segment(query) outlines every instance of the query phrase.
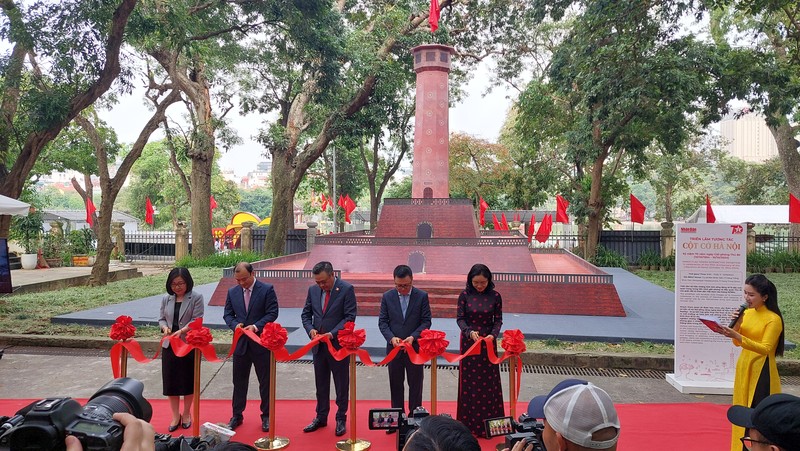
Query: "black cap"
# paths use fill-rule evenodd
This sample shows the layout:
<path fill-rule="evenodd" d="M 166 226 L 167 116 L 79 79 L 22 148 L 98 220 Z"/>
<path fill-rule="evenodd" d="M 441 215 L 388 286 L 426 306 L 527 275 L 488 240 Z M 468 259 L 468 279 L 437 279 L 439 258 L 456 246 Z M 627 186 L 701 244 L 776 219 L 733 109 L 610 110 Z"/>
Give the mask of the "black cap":
<path fill-rule="evenodd" d="M 727 416 L 730 422 L 738 426 L 757 430 L 767 440 L 773 444 L 779 446 L 787 451 L 800 451 L 800 397 L 787 394 L 773 394 L 762 400 L 754 409 L 742 406 L 733 406 L 728 409 Z"/>

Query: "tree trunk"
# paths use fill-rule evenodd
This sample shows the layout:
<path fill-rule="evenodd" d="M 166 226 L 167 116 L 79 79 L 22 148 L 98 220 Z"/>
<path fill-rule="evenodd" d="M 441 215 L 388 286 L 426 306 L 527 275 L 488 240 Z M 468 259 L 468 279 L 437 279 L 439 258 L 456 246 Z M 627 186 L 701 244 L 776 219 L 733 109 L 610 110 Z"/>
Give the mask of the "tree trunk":
<path fill-rule="evenodd" d="M 211 185 L 211 175 L 213 164 L 213 158 L 204 159 L 198 158 L 193 158 L 190 179 L 192 187 L 191 193 L 192 249 L 191 255 L 195 258 L 202 258 L 214 254 L 213 238 L 211 232 L 211 211 L 210 207 Z"/>
<path fill-rule="evenodd" d="M 591 169 L 591 184 L 590 193 L 588 201 L 588 212 L 586 246 L 585 248 L 584 257 L 587 261 L 593 261 L 596 255 L 600 232 L 603 224 L 603 209 L 604 207 L 602 197 L 604 163 L 609 152 L 605 148 L 595 160 Z"/>
<path fill-rule="evenodd" d="M 798 129 L 787 123 L 785 116 L 776 115 L 780 125 L 769 128 L 776 141 L 779 155 L 787 183 L 789 192 L 800 199 L 800 154 L 798 154 L 798 142 L 796 137 Z M 800 241 L 796 241 L 800 234 L 800 224 L 790 224 L 790 238 L 795 238 L 789 242 L 789 251 L 800 251 Z"/>
<path fill-rule="evenodd" d="M 271 216 L 271 221 L 265 241 L 264 249 L 266 254 L 270 256 L 283 255 L 287 231 L 294 228 L 293 205 L 294 194 L 299 184 L 290 163 L 283 158 L 273 159 L 272 175 L 271 179 L 273 194 L 273 206 Z"/>

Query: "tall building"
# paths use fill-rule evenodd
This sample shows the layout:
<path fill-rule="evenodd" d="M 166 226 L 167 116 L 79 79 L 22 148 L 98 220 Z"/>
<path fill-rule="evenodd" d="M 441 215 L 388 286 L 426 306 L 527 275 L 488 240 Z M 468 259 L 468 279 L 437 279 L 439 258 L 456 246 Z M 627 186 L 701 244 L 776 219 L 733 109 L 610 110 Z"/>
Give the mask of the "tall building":
<path fill-rule="evenodd" d="M 724 118 L 720 123 L 720 133 L 725 141 L 726 149 L 730 155 L 752 163 L 761 163 L 778 155 L 777 144 L 762 116 L 755 113 L 750 112 L 738 119 L 731 116 Z"/>

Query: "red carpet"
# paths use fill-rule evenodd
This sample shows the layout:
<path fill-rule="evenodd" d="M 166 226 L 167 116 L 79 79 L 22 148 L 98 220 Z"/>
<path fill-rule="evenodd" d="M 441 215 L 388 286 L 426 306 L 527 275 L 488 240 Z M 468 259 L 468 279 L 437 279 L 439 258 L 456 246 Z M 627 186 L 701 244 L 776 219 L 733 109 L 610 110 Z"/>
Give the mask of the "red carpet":
<path fill-rule="evenodd" d="M 685 404 L 621 404 L 617 406 L 623 430 L 617 450 L 626 451 L 655 451 L 680 449 L 686 451 L 699 450 L 724 450 L 729 446 L 730 428 L 725 415 L 728 406 L 704 403 Z M 339 438 L 335 437 L 333 415 L 336 405 L 332 405 L 328 426 L 313 433 L 303 433 L 302 429 L 314 416 L 314 401 L 308 400 L 297 401 L 281 400 L 277 402 L 276 432 L 278 436 L 288 437 L 290 441 L 289 449 L 302 450 L 312 450 L 335 449 L 335 444 Z M 372 442 L 372 451 L 396 450 L 396 435 L 387 435 L 381 431 L 372 431 L 367 428 L 367 416 L 369 408 L 383 408 L 389 406 L 375 401 L 359 401 L 357 437 Z M 258 438 L 268 434 L 261 433 L 258 406 L 258 401 L 250 400 L 246 409 L 244 423 L 237 431 L 234 440 L 251 444 Z M 230 400 L 202 400 L 201 405 L 201 421 L 226 423 L 230 417 Z M 152 422 L 158 432 L 165 434 L 171 417 L 166 399 L 150 400 L 154 410 Z M 32 401 L 24 399 L 2 399 L 0 403 L 0 415 L 11 415 Z M 454 416 L 456 406 L 454 401 L 439 402 L 439 413 L 449 413 Z M 496 438 L 492 440 L 480 440 L 483 451 L 493 450 L 502 439 Z M 343 438 L 351 437 L 348 423 L 348 432 Z M 86 400 L 79 400 L 83 405 Z"/>

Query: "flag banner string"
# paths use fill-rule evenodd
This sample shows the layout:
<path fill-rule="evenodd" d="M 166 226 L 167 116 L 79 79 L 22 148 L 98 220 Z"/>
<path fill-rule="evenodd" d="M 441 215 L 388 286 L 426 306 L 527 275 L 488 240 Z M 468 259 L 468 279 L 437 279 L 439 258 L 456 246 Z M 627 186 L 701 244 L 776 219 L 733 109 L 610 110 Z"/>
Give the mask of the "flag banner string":
<path fill-rule="evenodd" d="M 516 359 L 516 393 L 519 394 L 522 369 L 520 354 L 525 350 L 523 333 L 517 329 L 505 331 L 501 345 L 506 352 L 498 356 L 493 346 L 494 338 L 480 337 L 463 354 L 443 352 L 448 344 L 443 332 L 426 330 L 422 334 L 435 336 L 422 346 L 420 342 L 420 353 L 410 343 L 402 342 L 377 363 L 372 360 L 368 352 L 360 347 L 364 340 L 363 330 L 343 329 L 339 332 L 348 332 L 354 335 L 360 335 L 355 342 L 358 346 L 335 348 L 331 339 L 327 334 L 319 334 L 303 346 L 291 353 L 285 348 L 286 329 L 275 323 L 269 323 L 278 327 L 265 327 L 260 336 L 251 330 L 236 328 L 228 354 L 223 359 L 217 356 L 214 346 L 209 342 L 189 338 L 189 343 L 176 336 L 170 335 L 162 338 L 156 351 L 152 357 L 147 357 L 138 342 L 132 338 L 119 341 L 113 345 L 110 351 L 111 366 L 115 378 L 121 376 L 120 359 L 123 347 L 138 363 L 149 363 L 158 358 L 164 342 L 168 341 L 176 356 L 182 357 L 187 355 L 197 348 L 209 362 L 220 362 L 231 357 L 239 341 L 244 336 L 274 353 L 276 361 L 284 362 L 297 360 L 304 356 L 316 346 L 324 345 L 337 362 L 355 354 L 365 366 L 380 366 L 388 364 L 401 352 L 407 352 L 410 362 L 420 365 L 440 357 L 451 363 L 456 363 L 468 357 L 480 355 L 482 343 L 486 343 L 487 357 L 490 362 L 498 365 L 507 359 Z M 417 341 L 422 342 L 423 338 Z"/>

